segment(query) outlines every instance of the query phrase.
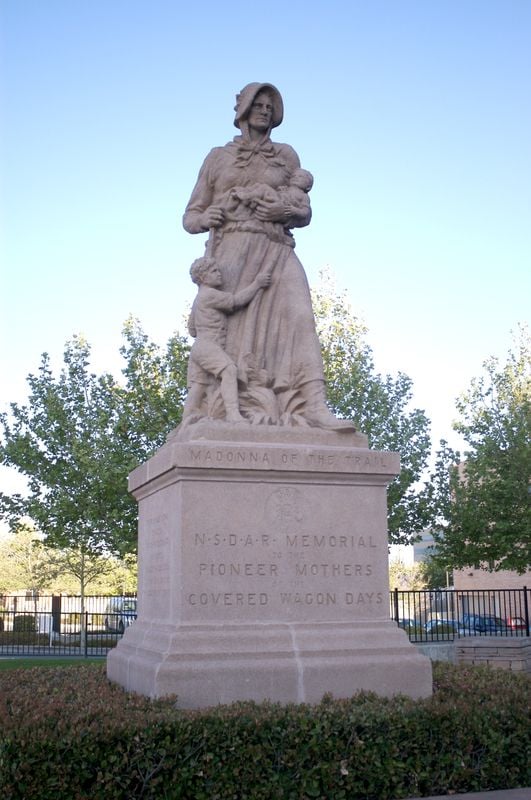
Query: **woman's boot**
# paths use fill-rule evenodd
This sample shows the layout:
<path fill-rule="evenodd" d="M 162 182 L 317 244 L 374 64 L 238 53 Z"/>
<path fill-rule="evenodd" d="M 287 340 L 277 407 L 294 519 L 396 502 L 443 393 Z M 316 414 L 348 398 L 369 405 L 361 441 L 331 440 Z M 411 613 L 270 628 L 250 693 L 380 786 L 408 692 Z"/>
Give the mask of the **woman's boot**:
<path fill-rule="evenodd" d="M 305 384 L 301 387 L 301 391 L 305 400 L 305 406 L 302 414 L 310 425 L 324 429 L 340 432 L 356 432 L 355 424 L 351 420 L 339 419 L 331 412 L 326 403 L 325 382 L 320 380 L 314 380 Z"/>

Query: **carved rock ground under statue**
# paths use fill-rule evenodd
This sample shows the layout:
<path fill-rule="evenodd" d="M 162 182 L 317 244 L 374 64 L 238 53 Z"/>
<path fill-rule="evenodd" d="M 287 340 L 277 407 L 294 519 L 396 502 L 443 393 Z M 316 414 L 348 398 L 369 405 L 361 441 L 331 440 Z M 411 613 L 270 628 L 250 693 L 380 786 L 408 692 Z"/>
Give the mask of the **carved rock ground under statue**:
<path fill-rule="evenodd" d="M 310 429 L 309 441 L 300 441 L 301 431 L 293 429 L 282 443 L 271 432 L 269 441 L 246 441 L 246 426 L 222 424 L 227 440 L 212 440 L 217 423 L 207 423 L 199 429 L 208 437 L 184 442 L 174 437 L 154 457 L 131 474 L 130 487 L 139 502 L 139 618 L 108 658 L 108 676 L 128 689 L 152 696 L 177 694 L 180 707 L 199 707 L 243 699 L 317 703 L 325 692 L 344 698 L 363 688 L 387 695 L 401 693 L 420 698 L 431 693 L 431 667 L 389 617 L 386 511 L 386 486 L 398 470 L 398 454 L 377 452 L 348 444 L 338 445 L 344 435 Z"/>
<path fill-rule="evenodd" d="M 207 156 L 183 220 L 191 233 L 210 231 L 206 257 L 191 271 L 200 287 L 191 323 L 196 340 L 190 361 L 189 392 L 184 422 L 153 457 L 130 475 L 130 489 L 139 503 L 139 616 L 108 659 L 108 676 L 126 688 L 151 696 L 176 694 L 181 707 L 200 707 L 243 699 L 317 703 L 325 692 L 344 698 L 361 689 L 423 698 L 431 693 L 431 666 L 389 617 L 386 486 L 399 471 L 399 455 L 368 450 L 366 437 L 349 422 L 338 420 L 326 408 L 322 364 L 306 278 L 295 253 L 290 228 L 308 224 L 311 213 L 307 194 L 312 184 L 291 147 L 270 142 L 269 131 L 283 120 L 281 95 L 270 84 L 249 84 L 238 96 L 235 119 L 242 136 Z"/>

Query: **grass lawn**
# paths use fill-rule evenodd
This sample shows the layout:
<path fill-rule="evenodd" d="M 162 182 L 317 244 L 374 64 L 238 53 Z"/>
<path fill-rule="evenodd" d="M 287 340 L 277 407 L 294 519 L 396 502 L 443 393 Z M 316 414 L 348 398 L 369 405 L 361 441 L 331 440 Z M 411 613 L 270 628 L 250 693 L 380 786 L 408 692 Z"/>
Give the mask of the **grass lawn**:
<path fill-rule="evenodd" d="M 37 658 L 39 657 L 6 657 L 0 658 L 0 671 L 5 670 L 23 668 L 68 666 L 94 664 L 100 664 L 104 661 L 104 657 L 95 658 L 63 657 L 52 657 Z"/>

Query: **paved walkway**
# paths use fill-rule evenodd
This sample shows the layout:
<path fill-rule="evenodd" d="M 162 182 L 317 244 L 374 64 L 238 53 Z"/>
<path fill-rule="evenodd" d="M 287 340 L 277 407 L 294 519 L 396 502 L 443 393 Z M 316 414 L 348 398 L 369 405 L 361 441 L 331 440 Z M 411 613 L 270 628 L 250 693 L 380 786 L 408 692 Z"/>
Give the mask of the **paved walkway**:
<path fill-rule="evenodd" d="M 531 800 L 531 788 L 521 788 L 517 789 L 502 790 L 479 792 L 463 793 L 425 798 L 417 798 L 413 800 L 505 800 Z"/>

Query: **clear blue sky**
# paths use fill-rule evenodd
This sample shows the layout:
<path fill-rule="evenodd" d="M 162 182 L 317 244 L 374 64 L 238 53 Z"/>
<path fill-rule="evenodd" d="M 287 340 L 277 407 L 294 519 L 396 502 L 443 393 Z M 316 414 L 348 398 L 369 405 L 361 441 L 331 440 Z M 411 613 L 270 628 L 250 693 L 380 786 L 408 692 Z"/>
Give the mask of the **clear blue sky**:
<path fill-rule="evenodd" d="M 312 284 L 323 266 L 330 264 L 340 288 L 347 289 L 354 311 L 365 319 L 379 370 L 407 372 L 415 383 L 415 401 L 433 421 L 433 437 L 450 436 L 455 400 L 490 354 L 504 355 L 510 344 L 510 330 L 529 317 L 531 261 L 531 3 L 526 0 L 345 0 L 242 3 L 117 0 L 4 0 L 1 6 L 2 48 L 2 235 L 0 407 L 26 397 L 25 375 L 37 369 L 41 351 L 48 351 L 59 365 L 65 339 L 82 332 L 93 345 L 95 370 L 118 370 L 122 322 L 132 312 L 151 337 L 162 343 L 182 324 L 183 314 L 194 293 L 188 275 L 189 263 L 203 251 L 203 238 L 186 234 L 179 222 L 203 158 L 211 147 L 226 143 L 236 132 L 232 124 L 235 93 L 248 81 L 269 81 L 280 87 L 285 103 L 285 120 L 273 138 L 291 143 L 315 178 L 312 226 L 297 233 L 297 249 Z"/>

